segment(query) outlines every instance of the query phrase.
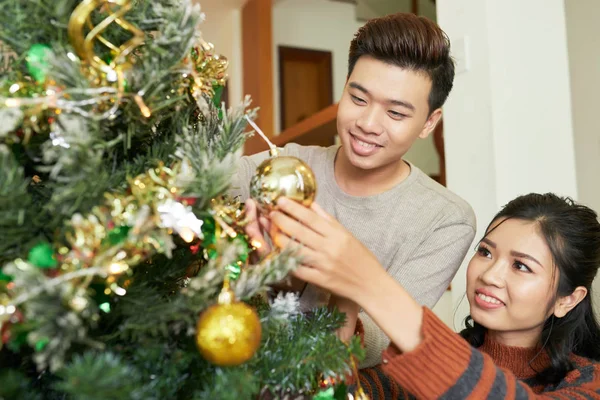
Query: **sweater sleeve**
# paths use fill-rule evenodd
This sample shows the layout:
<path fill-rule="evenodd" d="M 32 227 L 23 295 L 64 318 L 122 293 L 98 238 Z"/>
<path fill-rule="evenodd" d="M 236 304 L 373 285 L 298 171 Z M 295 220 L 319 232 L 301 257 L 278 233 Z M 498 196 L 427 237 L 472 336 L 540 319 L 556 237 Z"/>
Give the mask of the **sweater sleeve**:
<path fill-rule="evenodd" d="M 573 372 L 552 391 L 537 394 L 526 384 L 519 380 L 509 371 L 497 367 L 490 356 L 472 347 L 457 334 L 447 327 L 431 310 L 424 308 L 422 331 L 422 342 L 415 350 L 402 354 L 392 345 L 384 352 L 383 359 L 384 365 L 383 370 L 403 388 L 420 399 L 436 399 L 440 398 L 453 399 L 465 398 L 510 399 L 579 399 L 600 397 L 600 370 L 597 364 L 590 364 Z"/>
<path fill-rule="evenodd" d="M 441 225 L 430 234 L 416 249 L 414 253 L 405 259 L 399 257 L 388 269 L 388 273 L 405 288 L 418 303 L 431 308 L 435 305 L 446 290 L 457 271 L 475 235 L 475 231 L 470 221 L 469 223 L 449 223 Z M 373 367 L 381 362 L 381 353 L 389 346 L 389 339 L 365 312 L 361 312 L 360 317 L 364 326 L 364 340 L 367 354 L 365 358 L 360 364 L 360 368 Z"/>
<path fill-rule="evenodd" d="M 397 264 L 388 269 L 388 273 L 402 283 L 403 286 L 419 304 L 432 308 L 438 301 L 447 289 L 465 257 L 475 235 L 474 219 L 466 221 L 447 222 L 441 224 L 432 232 L 428 234 L 423 241 L 416 246 L 415 251 L 404 260 L 399 253 Z M 406 271 L 410 271 L 410 276 L 406 276 Z"/>

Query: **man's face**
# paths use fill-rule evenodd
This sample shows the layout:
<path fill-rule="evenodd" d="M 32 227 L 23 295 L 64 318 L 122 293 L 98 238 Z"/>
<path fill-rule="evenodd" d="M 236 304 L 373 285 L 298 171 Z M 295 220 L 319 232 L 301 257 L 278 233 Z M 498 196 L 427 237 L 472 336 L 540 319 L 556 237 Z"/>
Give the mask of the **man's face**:
<path fill-rule="evenodd" d="M 429 116 L 428 98 L 431 88 L 431 81 L 427 75 L 382 62 L 371 57 L 365 56 L 359 58 L 346 84 L 343 95 L 339 103 L 337 118 L 337 128 L 342 144 L 343 154 L 353 166 L 365 170 L 374 170 L 391 166 L 395 167 L 418 137 L 426 138 L 434 128 L 441 114 L 441 110 L 437 110 Z"/>

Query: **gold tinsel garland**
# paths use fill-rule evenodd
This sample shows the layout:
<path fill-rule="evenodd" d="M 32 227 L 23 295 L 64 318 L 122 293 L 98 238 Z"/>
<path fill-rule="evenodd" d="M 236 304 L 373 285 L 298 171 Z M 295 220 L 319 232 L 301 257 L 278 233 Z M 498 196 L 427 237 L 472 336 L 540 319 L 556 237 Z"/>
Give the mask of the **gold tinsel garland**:
<path fill-rule="evenodd" d="M 60 87 L 51 79 L 45 78 L 50 69 L 48 58 L 52 51 L 48 46 L 40 44 L 33 45 L 29 52 L 36 56 L 34 61 L 26 63 L 31 76 L 26 76 L 14 82 L 6 82 L 0 89 L 0 104 L 15 111 L 2 117 L 12 118 L 17 129 L 6 136 L 3 141 L 28 143 L 33 134 L 50 133 L 53 119 L 62 112 L 77 113 L 87 118 L 102 119 L 113 117 L 123 101 L 132 100 L 145 118 L 152 117 L 153 110 L 145 104 L 143 91 L 132 92 L 127 86 L 127 76 L 135 67 L 134 50 L 143 44 L 146 34 L 124 18 L 132 6 L 131 0 L 85 0 L 73 11 L 68 24 L 69 39 L 77 56 L 69 54 L 70 60 L 80 63 L 82 72 L 89 80 L 91 87 L 85 89 Z M 181 75 L 178 88 L 174 88 L 171 92 L 181 94 L 186 90 L 199 105 L 205 104 L 204 98 L 214 96 L 216 87 L 226 85 L 228 62 L 226 58 L 215 53 L 213 44 L 200 39 L 198 44 L 192 48 L 189 54 L 176 69 Z M 102 35 L 114 24 L 131 33 L 132 37 L 121 45 L 111 43 Z M 94 51 L 97 43 L 104 45 L 111 52 L 107 62 Z M 104 18 L 96 26 L 91 23 L 91 16 L 100 13 Z"/>

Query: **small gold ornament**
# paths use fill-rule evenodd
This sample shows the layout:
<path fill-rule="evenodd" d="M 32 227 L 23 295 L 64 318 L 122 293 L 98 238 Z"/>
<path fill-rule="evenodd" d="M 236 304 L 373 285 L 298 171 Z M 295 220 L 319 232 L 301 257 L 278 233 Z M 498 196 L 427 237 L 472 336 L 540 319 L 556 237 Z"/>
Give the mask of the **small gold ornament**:
<path fill-rule="evenodd" d="M 198 46 L 195 46 L 191 51 L 189 59 L 192 68 L 191 77 L 192 78 L 191 91 L 192 95 L 196 99 L 203 94 L 207 95 L 211 98 L 215 95 L 214 88 L 217 86 L 225 86 L 227 78 L 226 72 L 228 67 L 228 62 L 227 58 L 214 52 L 214 45 L 201 39 Z"/>
<path fill-rule="evenodd" d="M 265 211 L 270 211 L 274 209 L 277 201 L 280 197 L 287 197 L 298 202 L 307 207 L 311 205 L 314 200 L 316 193 L 316 180 L 313 172 L 308 165 L 298 158 L 289 156 L 275 156 L 266 160 L 258 166 L 255 174 L 252 178 L 250 184 L 250 196 L 255 199 L 261 208 Z"/>
<path fill-rule="evenodd" d="M 71 15 L 68 26 L 68 32 L 70 40 L 78 56 L 84 60 L 99 74 L 116 74 L 118 79 L 122 68 L 127 61 L 126 57 L 136 48 L 144 42 L 144 33 L 121 17 L 132 8 L 132 0 L 84 0 L 75 9 Z M 113 44 L 101 35 L 113 22 L 132 34 L 132 38 L 119 46 Z M 111 50 L 112 60 L 108 63 L 101 59 L 95 52 L 94 47 L 98 40 Z M 107 17 L 96 26 L 92 25 L 90 17 L 95 10 L 102 7 L 109 11 Z M 112 5 L 118 6 L 117 10 L 110 9 Z M 85 33 L 87 27 L 90 31 Z"/>
<path fill-rule="evenodd" d="M 219 366 L 237 366 L 249 360 L 255 353 L 260 345 L 262 329 L 258 316 L 253 308 L 241 302 L 235 301 L 235 296 L 229 288 L 228 280 L 226 280 L 218 300 L 218 304 L 211 306 L 201 314 L 197 324 L 196 341 L 201 354 L 208 361 Z"/>

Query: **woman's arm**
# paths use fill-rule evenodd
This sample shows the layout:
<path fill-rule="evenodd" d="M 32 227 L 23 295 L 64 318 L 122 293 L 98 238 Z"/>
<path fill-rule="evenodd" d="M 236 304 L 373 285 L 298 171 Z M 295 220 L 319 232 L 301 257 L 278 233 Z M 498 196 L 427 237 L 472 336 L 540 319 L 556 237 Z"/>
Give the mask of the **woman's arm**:
<path fill-rule="evenodd" d="M 338 223 L 315 204 L 309 209 L 286 199 L 278 203 L 282 212 L 272 213 L 271 220 L 281 231 L 274 240 L 282 247 L 292 244 L 292 239 L 304 245 L 299 252 L 307 264 L 295 270 L 295 275 L 304 281 L 318 285 L 331 292 L 354 301 L 363 308 L 390 338 L 393 344 L 384 354 L 384 369 L 403 387 L 418 398 L 431 399 L 443 397 L 452 398 L 526 399 L 563 398 L 567 399 L 586 398 L 600 398 L 600 369 L 597 364 L 590 364 L 580 369 L 561 383 L 557 391 L 537 394 L 526 384 L 520 381 L 510 372 L 498 368 L 489 356 L 473 348 L 457 334 L 451 330 L 428 309 L 420 306 L 403 287 L 387 274 L 374 255 Z"/>

